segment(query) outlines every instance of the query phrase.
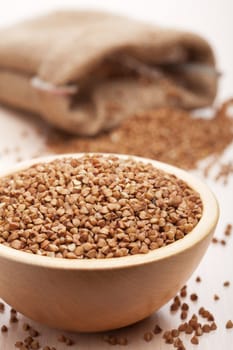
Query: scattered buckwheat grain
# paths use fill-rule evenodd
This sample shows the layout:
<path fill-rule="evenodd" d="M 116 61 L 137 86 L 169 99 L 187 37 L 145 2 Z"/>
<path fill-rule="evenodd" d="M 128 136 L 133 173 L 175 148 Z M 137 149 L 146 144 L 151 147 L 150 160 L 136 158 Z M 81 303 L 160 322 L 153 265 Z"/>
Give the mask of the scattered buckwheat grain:
<path fill-rule="evenodd" d="M 193 301 L 197 301 L 198 299 L 198 298 L 197 294 L 193 293 L 190 295 L 190 299 Z"/>
<path fill-rule="evenodd" d="M 217 329 L 217 326 L 215 322 L 213 322 L 210 326 L 211 331 L 213 331 Z"/>
<path fill-rule="evenodd" d="M 18 319 L 16 315 L 12 314 L 10 317 L 10 321 L 9 319 L 10 323 L 17 323 L 18 321 Z"/>
<path fill-rule="evenodd" d="M 202 159 L 211 156 L 221 154 L 224 150 L 233 140 L 232 121 L 228 111 L 233 102 L 230 99 L 223 104 L 211 119 L 197 118 L 193 118 L 192 114 L 186 111 L 175 108 L 159 108 L 153 111 L 145 112 L 127 119 L 117 128 L 101 134 L 95 137 L 80 137 L 67 135 L 51 131 L 47 139 L 47 150 L 57 153 L 90 152 L 105 152 L 137 155 L 166 162 L 172 164 L 188 169 L 197 167 L 198 162 Z M 226 171 L 224 168 L 224 175 Z"/>
<path fill-rule="evenodd" d="M 115 336 L 110 336 L 109 335 L 108 340 L 107 342 L 111 345 L 117 345 L 117 337 Z"/>
<path fill-rule="evenodd" d="M 104 341 L 111 345 L 115 345 L 126 346 L 128 344 L 128 340 L 127 337 L 122 336 L 116 337 L 118 336 L 109 335 L 105 335 L 103 338 Z"/>
<path fill-rule="evenodd" d="M 153 338 L 153 333 L 151 332 L 146 332 L 144 335 L 144 339 L 146 342 L 150 342 Z"/>
<path fill-rule="evenodd" d="M 233 172 L 233 162 L 229 161 L 231 162 L 229 162 L 225 164 L 220 164 L 220 168 L 216 176 L 215 177 L 215 181 L 222 180 L 224 185 L 227 185 L 230 177 Z"/>
<path fill-rule="evenodd" d="M 162 332 L 162 328 L 158 325 L 155 325 L 154 332 L 153 330 L 154 334 L 160 334 Z"/>
<path fill-rule="evenodd" d="M 230 286 L 230 282 L 229 281 L 225 281 L 223 284 L 224 287 L 229 287 Z"/>
<path fill-rule="evenodd" d="M 179 331 L 178 329 L 173 329 L 171 332 L 172 337 L 174 338 L 178 337 L 180 332 Z"/>
<path fill-rule="evenodd" d="M 182 287 L 180 291 L 180 297 L 185 298 L 187 295 L 187 286 L 186 285 Z"/>
<path fill-rule="evenodd" d="M 182 311 L 180 316 L 181 320 L 185 320 L 186 319 L 188 315 L 187 311 Z"/>
<path fill-rule="evenodd" d="M 203 332 L 205 333 L 209 333 L 211 330 L 210 326 L 208 324 L 204 324 L 202 327 Z"/>
<path fill-rule="evenodd" d="M 8 327 L 5 325 L 4 324 L 1 328 L 1 332 L 4 333 L 8 332 Z"/>
<path fill-rule="evenodd" d="M 33 328 L 30 328 L 29 331 L 29 335 L 34 338 L 39 336 L 40 334 L 38 331 Z"/>
<path fill-rule="evenodd" d="M 226 324 L 226 328 L 228 329 L 232 329 L 233 327 L 233 322 L 230 320 L 228 320 Z"/>
<path fill-rule="evenodd" d="M 224 233 L 226 236 L 230 236 L 232 232 L 232 224 L 227 224 L 225 229 Z"/>
<path fill-rule="evenodd" d="M 185 333 L 188 334 L 192 334 L 193 332 L 193 327 L 189 324 L 188 324 L 185 330 Z"/>
<path fill-rule="evenodd" d="M 194 335 L 191 339 L 191 343 L 195 345 L 198 345 L 199 343 L 199 341 L 197 337 L 195 336 Z"/>
<path fill-rule="evenodd" d="M 181 306 L 181 310 L 186 311 L 190 310 L 189 309 L 189 305 L 187 303 L 183 303 Z"/>

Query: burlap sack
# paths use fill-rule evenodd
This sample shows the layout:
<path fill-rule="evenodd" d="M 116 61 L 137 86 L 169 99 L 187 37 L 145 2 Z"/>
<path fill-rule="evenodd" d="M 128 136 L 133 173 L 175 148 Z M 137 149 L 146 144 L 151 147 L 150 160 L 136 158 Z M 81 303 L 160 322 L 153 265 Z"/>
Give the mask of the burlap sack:
<path fill-rule="evenodd" d="M 164 105 L 172 105 L 188 108 L 202 107 L 211 104 L 216 94 L 217 80 L 214 55 L 210 46 L 205 40 L 194 34 L 156 27 L 130 19 L 110 14 L 84 11 L 85 12 L 59 12 L 25 22 L 0 31 L 0 101 L 11 106 L 36 113 L 55 126 L 72 133 L 93 135 L 102 130 L 110 128 L 118 123 L 129 114 L 148 108 Z"/>

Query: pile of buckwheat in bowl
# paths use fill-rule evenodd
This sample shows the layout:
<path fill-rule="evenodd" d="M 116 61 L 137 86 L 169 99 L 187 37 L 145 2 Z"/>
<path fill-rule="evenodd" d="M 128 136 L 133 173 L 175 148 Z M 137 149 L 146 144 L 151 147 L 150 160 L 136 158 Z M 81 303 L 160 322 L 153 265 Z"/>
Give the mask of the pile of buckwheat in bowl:
<path fill-rule="evenodd" d="M 152 250 L 165 246 L 181 239 L 195 227 L 201 218 L 203 208 L 200 196 L 182 180 L 173 175 L 156 168 L 151 164 L 131 158 L 120 158 L 110 155 L 83 155 L 78 158 L 70 157 L 58 158 L 52 161 L 39 163 L 1 178 L 0 183 L 0 243 L 6 246 L 30 253 L 59 258 L 77 259 L 84 258 L 89 259 L 96 258 L 100 259 L 147 253 Z"/>

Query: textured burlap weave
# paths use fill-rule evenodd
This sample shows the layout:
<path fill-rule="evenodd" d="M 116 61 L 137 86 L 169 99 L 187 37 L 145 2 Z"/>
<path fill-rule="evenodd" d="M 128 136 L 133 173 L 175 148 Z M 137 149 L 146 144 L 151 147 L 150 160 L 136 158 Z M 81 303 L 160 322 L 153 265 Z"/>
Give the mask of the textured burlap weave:
<path fill-rule="evenodd" d="M 209 44 L 202 38 L 191 33 L 165 29 L 111 14 L 95 12 L 77 12 L 58 12 L 24 22 L 0 31 L 0 101 L 13 107 L 36 113 L 56 127 L 75 134 L 92 135 L 115 126 L 124 118 L 134 112 L 163 105 L 178 106 L 189 109 L 211 104 L 216 94 L 217 82 L 214 54 Z"/>

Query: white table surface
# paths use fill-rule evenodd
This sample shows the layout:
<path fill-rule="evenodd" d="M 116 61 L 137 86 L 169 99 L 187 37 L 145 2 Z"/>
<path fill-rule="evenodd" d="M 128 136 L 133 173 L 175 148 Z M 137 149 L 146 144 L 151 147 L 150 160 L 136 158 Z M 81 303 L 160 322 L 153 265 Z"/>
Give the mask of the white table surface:
<path fill-rule="evenodd" d="M 220 86 L 218 101 L 233 95 L 233 46 L 232 42 L 233 28 L 232 14 L 233 10 L 233 2 L 226 0 L 205 1 L 197 0 L 195 2 L 186 0 L 171 1 L 167 0 L 159 1 L 87 1 L 58 1 L 54 0 L 37 2 L 31 1 L 4 1 L 0 0 L 1 7 L 0 18 L 0 26 L 11 23 L 27 16 L 59 7 L 72 6 L 91 6 L 113 10 L 123 13 L 131 14 L 136 17 L 146 19 L 156 23 L 190 29 L 202 34 L 208 38 L 216 49 L 220 69 L 224 74 Z M 225 324 L 228 319 L 233 319 L 233 235 L 227 239 L 227 246 L 211 244 L 205 256 L 200 265 L 188 282 L 188 290 L 197 292 L 199 296 L 198 302 L 194 304 L 190 312 L 197 312 L 200 306 L 206 306 L 215 316 L 218 327 L 217 331 L 201 337 L 199 346 L 192 345 L 187 340 L 187 349 L 216 350 L 233 350 L 233 330 L 225 330 Z M 19 158 L 28 159 L 42 152 L 44 143 L 43 136 L 39 135 L 35 128 L 36 122 L 30 117 L 0 108 L 0 170 L 14 164 Z M 171 346 L 164 343 L 161 336 L 156 336 L 149 344 L 143 340 L 144 331 L 153 330 L 154 324 L 159 323 L 164 330 L 176 327 L 179 323 L 179 315 L 171 315 L 167 304 L 150 318 L 138 324 L 114 333 L 127 336 L 129 343 L 127 349 L 170 350 Z M 221 213 L 220 219 L 215 236 L 224 238 L 224 231 L 226 224 L 233 223 L 233 176 L 227 186 L 213 180 L 217 169 L 213 169 L 209 178 L 205 180 L 213 190 L 219 200 Z M 76 343 L 71 349 L 89 350 L 109 349 L 113 347 L 103 342 L 102 335 L 94 334 L 68 334 Z M 25 334 L 22 330 L 22 322 L 29 321 L 20 315 L 18 324 L 10 325 L 8 334 L 0 335 L 0 350 L 13 350 L 15 342 L 24 338 Z M 56 346 L 58 350 L 64 350 L 66 346 L 57 342 L 57 337 L 61 332 L 38 324 L 34 325 L 42 334 L 38 339 L 42 345 Z M 233 160 L 233 145 L 223 154 L 222 161 Z M 6 306 L 6 312 L 0 316 L 0 325 L 9 323 L 9 308 Z M 231 281 L 231 287 L 223 288 L 223 282 L 227 280 Z M 212 299 L 215 293 L 221 297 L 217 302 Z M 202 279 L 202 283 L 196 283 L 195 278 L 199 275 Z M 197 176 L 203 177 L 201 173 L 196 171 Z M 27 136 L 23 138 L 21 134 L 27 132 Z M 115 345 L 116 350 L 121 347 Z"/>

